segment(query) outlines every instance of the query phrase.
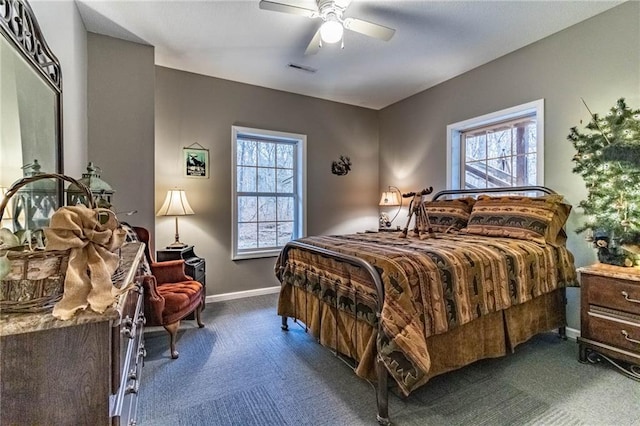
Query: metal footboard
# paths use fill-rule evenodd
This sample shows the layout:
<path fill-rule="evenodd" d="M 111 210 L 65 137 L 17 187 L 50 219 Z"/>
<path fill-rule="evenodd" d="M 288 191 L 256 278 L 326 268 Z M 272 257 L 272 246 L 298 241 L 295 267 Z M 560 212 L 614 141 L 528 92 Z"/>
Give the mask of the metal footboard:
<path fill-rule="evenodd" d="M 290 241 L 284 247 L 281 254 L 281 263 L 276 274 L 280 280 L 285 266 L 289 251 L 294 248 L 307 251 L 353 265 L 361 268 L 369 274 L 375 286 L 377 298 L 376 299 L 376 306 L 377 330 L 378 336 L 382 331 L 382 325 L 381 321 L 382 307 L 384 299 L 384 287 L 380 275 L 374 267 L 369 263 L 357 257 L 332 251 L 324 248 L 318 247 L 298 241 Z M 377 417 L 378 423 L 389 426 L 390 422 L 388 412 L 388 373 L 379 355 L 380 347 L 379 339 L 377 337 L 376 346 L 376 352 L 375 367 L 377 379 L 376 389 L 377 407 Z M 282 316 L 282 329 L 287 331 L 287 316 Z"/>

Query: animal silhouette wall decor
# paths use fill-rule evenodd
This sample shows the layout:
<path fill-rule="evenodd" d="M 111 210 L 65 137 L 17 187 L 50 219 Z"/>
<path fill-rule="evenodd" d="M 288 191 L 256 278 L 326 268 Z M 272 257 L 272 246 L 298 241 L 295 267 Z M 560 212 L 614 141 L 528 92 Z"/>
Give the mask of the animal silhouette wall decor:
<path fill-rule="evenodd" d="M 333 161 L 331 168 L 332 173 L 338 176 L 342 176 L 348 174 L 351 169 L 352 164 L 350 158 L 345 156 L 341 155 L 337 161 Z"/>

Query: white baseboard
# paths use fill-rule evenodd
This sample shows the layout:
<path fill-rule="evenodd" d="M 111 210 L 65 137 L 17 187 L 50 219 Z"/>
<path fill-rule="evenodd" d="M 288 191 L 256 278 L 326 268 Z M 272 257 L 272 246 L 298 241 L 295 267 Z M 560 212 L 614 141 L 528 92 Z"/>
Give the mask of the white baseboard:
<path fill-rule="evenodd" d="M 575 328 L 566 327 L 566 332 L 567 338 L 571 339 L 572 340 L 577 340 L 577 336 L 578 338 L 580 335 L 580 330 L 574 329 Z"/>
<path fill-rule="evenodd" d="M 262 295 L 276 293 L 280 292 L 280 286 L 271 287 L 251 290 L 228 293 L 207 296 L 204 303 L 211 303 L 242 298 Z"/>

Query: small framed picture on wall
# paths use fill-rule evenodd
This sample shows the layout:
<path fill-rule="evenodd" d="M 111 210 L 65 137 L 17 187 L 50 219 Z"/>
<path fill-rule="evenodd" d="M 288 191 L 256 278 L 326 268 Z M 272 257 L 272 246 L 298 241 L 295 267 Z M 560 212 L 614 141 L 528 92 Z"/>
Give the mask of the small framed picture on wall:
<path fill-rule="evenodd" d="M 187 147 L 183 149 L 183 160 L 184 174 L 186 177 L 203 178 L 209 178 L 209 149 Z"/>

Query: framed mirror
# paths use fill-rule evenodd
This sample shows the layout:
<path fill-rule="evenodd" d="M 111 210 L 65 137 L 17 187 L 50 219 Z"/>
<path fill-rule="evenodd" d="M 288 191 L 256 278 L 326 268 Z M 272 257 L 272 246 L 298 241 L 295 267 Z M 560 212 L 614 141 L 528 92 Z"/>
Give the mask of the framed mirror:
<path fill-rule="evenodd" d="M 29 166 L 39 165 L 39 171 L 46 173 L 63 173 L 62 129 L 61 110 L 62 83 L 60 63 L 47 45 L 30 5 L 24 0 L 0 0 L 0 187 L 8 187 L 30 171 L 37 170 Z M 56 183 L 57 203 L 54 209 L 63 204 L 63 187 L 61 181 Z"/>

